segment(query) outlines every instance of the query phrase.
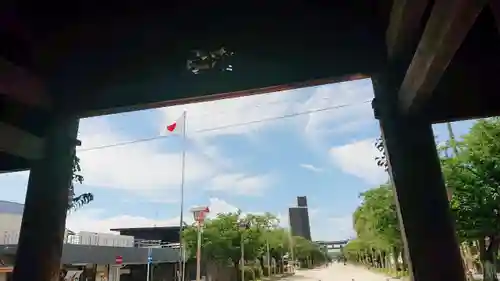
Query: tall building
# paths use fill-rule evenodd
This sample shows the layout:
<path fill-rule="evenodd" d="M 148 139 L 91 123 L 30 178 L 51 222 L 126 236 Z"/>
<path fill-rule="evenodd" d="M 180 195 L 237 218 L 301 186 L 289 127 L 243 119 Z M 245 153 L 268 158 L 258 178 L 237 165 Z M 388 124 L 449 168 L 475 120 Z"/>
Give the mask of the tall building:
<path fill-rule="evenodd" d="M 307 207 L 307 200 L 306 196 L 298 196 L 297 199 L 297 206 L 300 207 Z"/>
<path fill-rule="evenodd" d="M 305 196 L 298 196 L 297 199 L 297 207 L 289 208 L 289 218 L 292 235 L 296 236 L 300 236 L 306 239 L 311 241 L 311 235 L 309 218 L 308 214 L 307 199 Z"/>

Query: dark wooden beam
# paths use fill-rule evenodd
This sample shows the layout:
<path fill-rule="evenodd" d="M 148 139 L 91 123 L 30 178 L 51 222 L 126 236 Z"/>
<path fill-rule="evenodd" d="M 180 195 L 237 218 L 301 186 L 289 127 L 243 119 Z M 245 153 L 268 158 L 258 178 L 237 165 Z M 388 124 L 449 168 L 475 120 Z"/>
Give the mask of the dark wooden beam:
<path fill-rule="evenodd" d="M 402 111 L 407 113 L 416 110 L 423 102 L 429 98 L 445 70 L 468 33 L 482 9 L 488 1 L 486 0 L 436 0 L 422 37 L 412 61 L 407 71 L 404 79 L 399 91 L 399 101 Z"/>
<path fill-rule="evenodd" d="M 374 9 L 381 1 L 371 0 L 333 1 L 298 1 L 292 4 L 279 1 L 263 5 L 249 1 L 244 9 L 230 1 L 225 0 L 215 5 L 193 7 L 181 1 L 175 1 L 165 9 L 149 6 L 114 9 L 77 11 L 71 8 L 69 13 L 75 13 L 73 17 L 65 16 L 65 21 L 57 22 L 58 28 L 53 27 L 50 37 L 37 45 L 41 72 L 47 79 L 47 85 L 57 85 L 65 90 L 49 91 L 61 108 L 76 112 L 81 117 L 166 106 L 180 101 L 185 102 L 214 99 L 213 95 L 220 97 L 232 97 L 266 92 L 270 89 L 284 89 L 298 85 L 310 86 L 312 81 L 338 81 L 340 77 L 344 77 L 359 73 L 370 76 L 378 72 L 386 60 L 385 32 L 387 17 L 381 20 Z M 191 65 L 197 50 L 207 52 L 216 51 L 223 46 L 234 55 L 224 58 L 213 70 L 203 70 L 195 76 Z M 226 63 L 232 65 L 232 71 L 221 71 Z M 36 9 L 36 14 L 48 8 L 45 3 Z M 34 21 L 30 26 L 40 26 L 40 22 Z M 198 15 L 188 19 L 184 15 Z M 283 10 L 283 3 L 287 4 L 287 9 Z"/>
<path fill-rule="evenodd" d="M 409 56 L 411 57 L 414 47 L 418 41 L 419 31 L 421 25 L 421 21 L 429 1 L 427 0 L 394 0 L 390 16 L 390 22 L 386 32 L 386 42 L 388 55 L 391 60 Z"/>
<path fill-rule="evenodd" d="M 0 151 L 31 160 L 42 158 L 42 151 L 44 144 L 44 139 L 48 122 L 50 117 L 50 112 L 36 107 L 27 105 L 7 96 L 0 95 Z"/>
<path fill-rule="evenodd" d="M 16 65 L 5 59 L 0 57 L 0 95 L 5 95 L 22 103 L 32 106 L 44 108 L 50 108 L 51 104 L 51 100 L 49 96 L 45 91 L 42 79 L 31 73 L 27 70 Z"/>
<path fill-rule="evenodd" d="M 26 159 L 41 159 L 43 155 L 44 139 L 29 133 L 16 127 L 6 123 L 0 122 L 0 151 L 14 155 Z"/>
<path fill-rule="evenodd" d="M 4 173 L 8 173 L 22 171 L 28 170 L 30 167 L 30 160 L 29 160 L 9 154 L 0 152 L 0 174 Z"/>
<path fill-rule="evenodd" d="M 490 6 L 493 14 L 495 18 L 495 23 L 496 21 L 497 28 L 500 34 L 500 0 L 490 0 Z"/>

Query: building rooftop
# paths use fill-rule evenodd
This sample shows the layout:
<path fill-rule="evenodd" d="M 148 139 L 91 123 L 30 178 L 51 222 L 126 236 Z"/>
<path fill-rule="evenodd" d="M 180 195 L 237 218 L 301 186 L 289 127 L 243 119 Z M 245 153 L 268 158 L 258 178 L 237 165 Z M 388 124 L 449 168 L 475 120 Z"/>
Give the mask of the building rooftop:
<path fill-rule="evenodd" d="M 127 228 L 115 228 L 110 231 L 117 231 L 122 235 L 133 236 L 136 240 L 140 240 L 159 241 L 162 243 L 179 243 L 179 236 L 180 226 L 161 226 L 159 227 L 149 227 Z"/>
<path fill-rule="evenodd" d="M 157 231 L 166 230 L 177 230 L 181 227 L 177 226 L 155 226 L 151 227 L 142 227 L 124 228 L 114 228 L 109 230 L 114 231 L 120 232 L 123 231 L 150 231 L 159 230 Z"/>
<path fill-rule="evenodd" d="M 0 200 L 0 214 L 16 214 L 21 215 L 23 214 L 24 206 L 23 204 L 15 202 Z"/>

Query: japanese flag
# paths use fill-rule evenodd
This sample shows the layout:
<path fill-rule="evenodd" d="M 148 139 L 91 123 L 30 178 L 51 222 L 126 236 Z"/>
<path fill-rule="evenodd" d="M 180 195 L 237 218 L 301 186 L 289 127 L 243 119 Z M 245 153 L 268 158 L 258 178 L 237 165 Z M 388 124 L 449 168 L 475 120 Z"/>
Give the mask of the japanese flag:
<path fill-rule="evenodd" d="M 185 128 L 185 122 L 186 114 L 184 111 L 183 114 L 174 122 L 166 125 L 163 131 L 163 135 L 176 134 L 184 134 Z"/>

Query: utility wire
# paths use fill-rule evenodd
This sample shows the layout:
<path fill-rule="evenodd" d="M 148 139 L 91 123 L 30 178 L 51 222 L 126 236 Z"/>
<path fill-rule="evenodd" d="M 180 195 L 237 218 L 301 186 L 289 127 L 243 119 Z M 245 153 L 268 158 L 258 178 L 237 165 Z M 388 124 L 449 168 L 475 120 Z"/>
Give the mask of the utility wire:
<path fill-rule="evenodd" d="M 203 133 L 216 131 L 226 129 L 242 126 L 245 126 L 259 123 L 272 121 L 284 119 L 315 113 L 334 110 L 356 105 L 366 104 L 371 102 L 371 99 L 360 103 L 346 104 L 328 107 L 322 108 L 306 111 L 289 114 L 273 117 L 260 119 L 247 122 L 236 123 L 227 125 L 204 129 L 197 130 L 190 133 Z M 136 140 L 123 142 L 100 146 L 77 150 L 77 152 L 84 152 L 98 150 L 108 148 L 123 146 L 162 139 L 167 138 L 173 135 L 161 135 L 153 137 L 138 139 Z"/>
<path fill-rule="evenodd" d="M 274 100 L 269 101 L 265 100 L 244 108 L 250 111 L 255 109 L 259 109 L 264 106 L 277 105 L 295 103 L 301 103 L 297 96 L 296 98 L 282 100 L 272 101 Z M 207 112 L 207 110 L 200 110 L 200 111 L 190 115 L 191 117 L 202 118 L 213 118 L 215 115 L 219 118 L 226 116 L 234 112 L 234 110 L 218 110 L 214 115 L 214 112 Z M 337 98 L 333 96 L 325 96 L 314 100 L 317 102 L 329 102 Z M 202 104 L 206 104 L 209 110 L 212 102 L 203 102 Z M 120 127 L 118 128 L 114 128 L 120 130 L 128 128 L 126 127 Z M 256 96 L 246 97 L 244 98 L 252 98 Z M 132 114 L 130 112 L 126 114 Z"/>

